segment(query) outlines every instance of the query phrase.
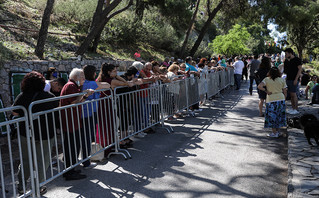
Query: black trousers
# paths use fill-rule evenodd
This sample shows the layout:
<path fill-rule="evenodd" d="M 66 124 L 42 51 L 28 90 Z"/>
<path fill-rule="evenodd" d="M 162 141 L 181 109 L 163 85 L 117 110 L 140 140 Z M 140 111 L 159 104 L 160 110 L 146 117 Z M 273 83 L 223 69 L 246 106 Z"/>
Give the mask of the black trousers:
<path fill-rule="evenodd" d="M 65 132 L 64 137 L 64 160 L 67 168 L 77 163 L 78 161 L 78 157 L 80 149 L 80 130 L 78 130 L 71 133 Z M 72 174 L 74 171 L 74 169 L 71 169 L 68 173 L 68 174 Z"/>

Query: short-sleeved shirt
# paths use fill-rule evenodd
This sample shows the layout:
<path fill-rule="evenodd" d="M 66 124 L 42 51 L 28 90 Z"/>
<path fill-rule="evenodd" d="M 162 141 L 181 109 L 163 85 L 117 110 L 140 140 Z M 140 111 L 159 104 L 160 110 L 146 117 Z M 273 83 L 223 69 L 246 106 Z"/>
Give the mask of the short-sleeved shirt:
<path fill-rule="evenodd" d="M 70 133 L 74 133 L 72 132 L 77 131 L 82 127 L 81 115 L 82 113 L 82 109 L 81 106 L 75 106 L 77 107 L 68 108 L 65 113 L 65 111 L 61 111 L 62 127 L 64 132 L 66 132 L 69 130 Z M 80 93 L 80 87 L 73 80 L 69 80 L 63 87 L 61 92 L 61 96 L 63 96 L 71 94 Z M 78 97 L 70 97 L 72 98 L 61 99 L 60 102 L 61 106 L 71 105 L 74 100 Z M 73 112 L 71 115 L 71 108 Z M 73 117 L 73 122 L 72 119 L 72 115 Z M 80 122 L 77 121 L 80 120 Z"/>
<path fill-rule="evenodd" d="M 253 76 L 255 76 L 255 72 L 258 68 L 260 64 L 260 61 L 256 59 L 253 59 L 249 64 L 248 70 L 249 76 L 255 77 Z"/>
<path fill-rule="evenodd" d="M 51 85 L 50 80 L 45 80 L 45 86 L 44 91 L 46 92 L 50 92 L 51 88 Z"/>
<path fill-rule="evenodd" d="M 301 65 L 302 65 L 301 59 L 297 58 L 299 57 L 295 57 L 289 61 L 288 59 L 285 60 L 284 65 L 284 73 L 287 75 L 286 80 L 295 80 L 296 77 L 298 73 L 298 66 Z"/>
<path fill-rule="evenodd" d="M 285 100 L 285 97 L 282 90 L 287 87 L 285 80 L 279 77 L 278 77 L 274 80 L 268 77 L 266 77 L 262 82 L 266 85 L 267 91 L 272 92 L 272 94 L 270 95 L 267 94 L 266 103 L 277 101 L 280 101 Z"/>
<path fill-rule="evenodd" d="M 234 74 L 238 74 L 242 75 L 243 70 L 244 66 L 245 66 L 243 61 L 239 60 L 237 61 L 233 64 L 234 70 Z"/>
<path fill-rule="evenodd" d="M 92 112 L 96 112 L 98 104 L 97 103 L 99 102 L 93 102 L 93 108 L 91 103 L 83 105 L 83 109 L 84 117 L 88 117 L 92 116 Z M 85 80 L 85 81 L 82 87 L 82 90 L 92 89 L 94 90 L 98 88 L 98 86 L 96 82 L 94 81 Z M 95 92 L 86 99 L 87 100 L 91 100 L 100 98 L 100 94 L 99 92 Z"/>
<path fill-rule="evenodd" d="M 187 72 L 190 68 L 190 71 L 197 71 L 195 72 L 199 71 L 193 66 L 187 63 L 186 64 L 186 70 Z"/>
<path fill-rule="evenodd" d="M 316 84 L 312 81 L 309 81 L 307 85 L 308 87 L 309 85 L 309 92 L 312 93 L 312 90 L 315 85 Z"/>

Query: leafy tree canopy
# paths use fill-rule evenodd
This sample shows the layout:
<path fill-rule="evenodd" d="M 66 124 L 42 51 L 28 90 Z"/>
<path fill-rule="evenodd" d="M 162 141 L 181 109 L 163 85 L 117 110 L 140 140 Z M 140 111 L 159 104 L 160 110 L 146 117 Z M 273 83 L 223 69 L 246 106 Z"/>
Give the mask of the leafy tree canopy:
<path fill-rule="evenodd" d="M 209 44 L 209 47 L 212 48 L 215 53 L 224 54 L 230 56 L 228 55 L 241 54 L 245 54 L 250 53 L 250 49 L 247 47 L 247 43 L 251 38 L 251 36 L 246 27 L 242 27 L 238 24 L 237 24 L 233 26 L 233 28 L 225 35 L 220 35 L 215 38 L 212 43 Z"/>

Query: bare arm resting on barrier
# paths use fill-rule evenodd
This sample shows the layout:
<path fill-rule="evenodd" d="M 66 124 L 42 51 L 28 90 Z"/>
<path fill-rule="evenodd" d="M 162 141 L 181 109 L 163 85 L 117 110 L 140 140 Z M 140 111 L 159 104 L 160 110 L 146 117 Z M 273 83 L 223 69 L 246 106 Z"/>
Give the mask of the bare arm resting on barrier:
<path fill-rule="evenodd" d="M 141 79 L 135 78 L 131 81 L 135 84 L 133 85 L 139 85 L 143 84 L 143 80 Z"/>
<path fill-rule="evenodd" d="M 135 83 L 126 81 L 122 78 L 124 81 L 125 82 L 115 79 L 113 79 L 111 83 L 111 87 L 113 88 L 121 86 L 127 86 L 131 87 L 135 85 L 133 84 Z"/>
<path fill-rule="evenodd" d="M 111 87 L 111 85 L 109 83 L 105 82 L 100 82 L 96 81 L 96 84 L 99 86 L 95 89 L 97 90 L 102 89 L 107 89 Z"/>
<path fill-rule="evenodd" d="M 86 94 L 81 96 L 79 96 L 70 104 L 74 104 L 85 101 L 88 97 L 94 93 L 94 90 L 92 89 L 89 89 L 82 91 L 87 93 Z"/>

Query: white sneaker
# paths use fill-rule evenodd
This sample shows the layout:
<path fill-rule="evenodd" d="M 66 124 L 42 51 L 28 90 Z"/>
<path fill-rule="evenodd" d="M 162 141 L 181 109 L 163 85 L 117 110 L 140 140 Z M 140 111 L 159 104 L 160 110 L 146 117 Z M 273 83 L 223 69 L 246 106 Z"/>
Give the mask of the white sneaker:
<path fill-rule="evenodd" d="M 141 135 L 146 136 L 147 134 L 148 133 L 140 132 L 140 134 L 143 134 Z"/>
<path fill-rule="evenodd" d="M 91 162 L 89 166 L 85 166 L 82 168 L 87 169 L 91 169 L 97 166 L 97 163 L 93 162 Z"/>
<path fill-rule="evenodd" d="M 274 138 L 278 138 L 278 136 L 279 138 L 278 133 L 273 133 L 273 132 L 269 134 L 266 135 L 269 137 Z"/>
<path fill-rule="evenodd" d="M 294 110 L 291 111 L 290 114 L 295 115 L 295 114 L 299 114 L 300 112 L 294 109 Z"/>
<path fill-rule="evenodd" d="M 292 114 L 292 112 L 293 110 L 288 109 L 287 108 L 286 113 L 291 114 Z"/>
<path fill-rule="evenodd" d="M 146 136 L 142 134 L 144 133 L 142 132 L 139 133 L 134 136 L 141 138 L 145 137 Z"/>

